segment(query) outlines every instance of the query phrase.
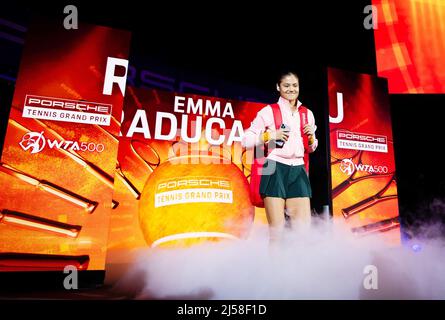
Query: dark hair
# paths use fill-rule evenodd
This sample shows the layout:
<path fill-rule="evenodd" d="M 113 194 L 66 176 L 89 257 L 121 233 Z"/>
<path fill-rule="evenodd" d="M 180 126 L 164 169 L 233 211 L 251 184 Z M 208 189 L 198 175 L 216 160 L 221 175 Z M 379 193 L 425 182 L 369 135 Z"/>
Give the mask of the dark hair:
<path fill-rule="evenodd" d="M 280 85 L 281 82 L 284 77 L 291 75 L 295 76 L 299 82 L 299 78 L 297 74 L 297 73 L 291 70 L 286 70 L 278 73 L 276 84 Z"/>

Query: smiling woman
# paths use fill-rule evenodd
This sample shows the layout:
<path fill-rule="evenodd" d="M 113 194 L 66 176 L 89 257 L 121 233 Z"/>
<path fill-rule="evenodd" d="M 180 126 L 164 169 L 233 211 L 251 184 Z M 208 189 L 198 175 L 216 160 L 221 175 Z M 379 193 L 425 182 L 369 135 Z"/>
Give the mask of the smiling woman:
<path fill-rule="evenodd" d="M 314 117 L 311 111 L 304 106 L 298 99 L 299 93 L 299 78 L 295 72 L 283 72 L 278 78 L 276 89 L 280 95 L 278 103 L 266 106 L 259 111 L 243 138 L 243 146 L 247 148 L 255 147 L 255 155 L 261 154 L 267 156 L 259 172 L 254 164 L 251 168 L 251 189 L 253 202 L 258 206 L 264 205 L 270 229 L 270 238 L 271 244 L 278 244 L 281 240 L 285 224 L 285 214 L 290 217 L 292 229 L 310 226 L 310 198 L 312 194 L 308 173 L 308 153 L 314 152 L 318 144 L 315 134 L 316 127 Z M 256 193 L 260 193 L 263 203 L 256 201 Z M 264 151 L 259 149 L 264 146 Z"/>

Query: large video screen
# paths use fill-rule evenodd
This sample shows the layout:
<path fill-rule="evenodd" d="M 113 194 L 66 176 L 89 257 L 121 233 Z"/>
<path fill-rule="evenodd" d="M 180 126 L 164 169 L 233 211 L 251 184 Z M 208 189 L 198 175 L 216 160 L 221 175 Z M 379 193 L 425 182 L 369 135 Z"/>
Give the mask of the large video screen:
<path fill-rule="evenodd" d="M 333 213 L 335 221 L 345 222 L 357 236 L 361 236 L 378 233 L 382 233 L 396 244 L 400 239 L 398 203 L 393 137 L 386 80 L 371 75 L 361 74 L 330 68 L 328 72 L 329 94 L 330 157 Z"/>
<path fill-rule="evenodd" d="M 112 212 L 110 227 L 109 248 L 110 260 L 120 250 L 146 247 L 169 246 L 187 246 L 204 241 L 247 238 L 254 222 L 265 223 L 264 209 L 254 207 L 251 203 L 249 193 L 249 181 L 253 152 L 242 147 L 241 142 L 244 133 L 257 113 L 266 104 L 260 103 L 231 100 L 205 96 L 173 93 L 155 89 L 144 89 L 128 87 L 124 105 L 124 118 L 119 143 L 118 162 L 113 199 L 120 204 Z"/>
<path fill-rule="evenodd" d="M 376 24 L 377 29 L 374 29 L 378 76 L 388 78 L 389 93 L 445 93 L 445 66 L 442 62 L 445 51 L 445 27 L 444 23 L 445 17 L 445 2 L 434 0 L 373 0 L 372 3 L 377 7 Z"/>
<path fill-rule="evenodd" d="M 110 135 L 119 135 L 123 98 L 116 85 L 111 95 L 103 93 L 105 77 L 109 58 L 128 59 L 130 38 L 129 32 L 85 24 L 77 30 L 66 30 L 59 21 L 39 21 L 32 25 L 28 33 L 10 112 L 0 167 L 0 271 L 62 270 L 67 265 L 74 265 L 80 270 L 104 270 L 109 217 L 112 205 L 113 185 L 118 144 Z M 126 71 L 117 69 L 123 75 Z"/>

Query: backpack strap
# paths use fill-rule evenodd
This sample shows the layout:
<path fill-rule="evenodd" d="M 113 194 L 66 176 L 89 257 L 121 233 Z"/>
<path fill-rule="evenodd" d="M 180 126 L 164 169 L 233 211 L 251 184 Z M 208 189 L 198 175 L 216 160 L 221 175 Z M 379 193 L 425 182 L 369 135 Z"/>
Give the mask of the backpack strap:
<path fill-rule="evenodd" d="M 309 174 L 309 141 L 308 136 L 304 133 L 303 128 L 304 130 L 304 126 L 308 124 L 308 110 L 305 106 L 301 105 L 300 106 L 298 112 L 299 112 L 300 118 L 300 125 L 301 135 L 303 139 L 304 150 L 304 162 L 307 173 Z"/>
<path fill-rule="evenodd" d="M 280 108 L 278 104 L 276 103 L 277 104 L 272 104 L 271 106 L 273 113 L 275 126 L 276 130 L 279 130 L 282 123 L 282 116 Z"/>
<path fill-rule="evenodd" d="M 278 130 L 280 129 L 282 122 L 282 116 L 280 108 L 278 104 L 276 103 L 277 104 L 272 104 L 270 105 L 272 109 L 274 120 L 275 125 L 275 129 Z M 269 149 L 267 144 L 265 144 L 264 147 L 264 153 L 266 157 L 269 153 Z"/>
<path fill-rule="evenodd" d="M 303 128 L 304 130 L 304 126 L 308 124 L 308 112 L 307 108 L 302 105 L 301 105 L 298 110 L 300 118 L 300 123 L 301 137 L 302 135 L 305 151 L 308 150 L 308 136 L 305 134 L 304 133 Z"/>

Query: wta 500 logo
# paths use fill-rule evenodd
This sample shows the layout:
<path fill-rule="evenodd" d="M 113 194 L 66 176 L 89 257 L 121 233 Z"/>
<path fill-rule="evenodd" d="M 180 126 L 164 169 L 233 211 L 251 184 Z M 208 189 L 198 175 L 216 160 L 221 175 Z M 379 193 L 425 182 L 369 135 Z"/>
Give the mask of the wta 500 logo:
<path fill-rule="evenodd" d="M 344 173 L 348 175 L 352 175 L 355 172 L 366 172 L 371 173 L 384 174 L 388 173 L 388 167 L 386 166 L 371 165 L 361 164 L 356 164 L 351 160 L 353 159 L 343 159 L 340 165 L 340 170 Z"/>
<path fill-rule="evenodd" d="M 44 131 L 40 132 L 30 132 L 25 134 L 19 144 L 25 152 L 30 150 L 30 154 L 35 154 L 40 152 L 47 147 L 51 149 L 61 149 L 69 151 L 97 152 L 102 152 L 105 148 L 103 144 L 97 144 L 93 142 L 84 142 L 64 140 L 53 140 L 44 137 Z"/>

